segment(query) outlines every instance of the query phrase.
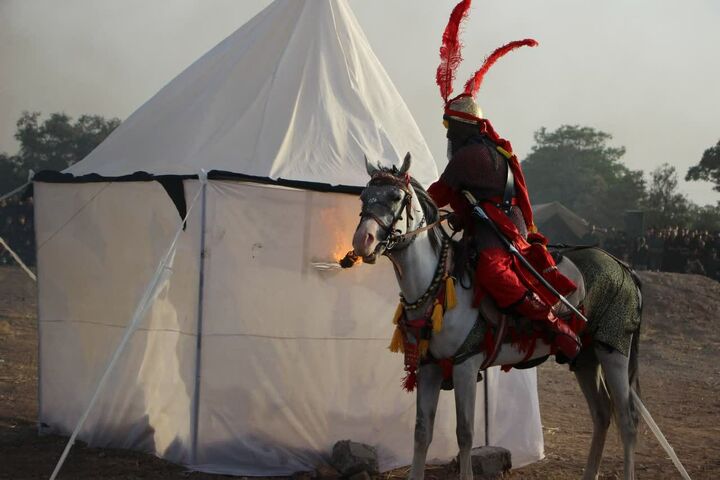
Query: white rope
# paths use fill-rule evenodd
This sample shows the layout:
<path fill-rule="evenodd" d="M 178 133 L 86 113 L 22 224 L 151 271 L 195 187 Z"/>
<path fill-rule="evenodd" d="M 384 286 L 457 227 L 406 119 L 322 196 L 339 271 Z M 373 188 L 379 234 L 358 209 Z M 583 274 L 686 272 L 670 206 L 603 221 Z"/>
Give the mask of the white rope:
<path fill-rule="evenodd" d="M 126 329 L 123 337 L 113 354 L 100 380 L 88 405 L 76 426 L 49 480 L 54 480 L 62 467 L 79 432 L 87 419 L 116 363 L 138 324 L 154 301 L 159 290 L 158 286 L 163 284 L 165 279 L 172 273 L 172 269 L 168 266 L 172 261 L 179 238 L 187 219 L 202 191 L 201 187 L 194 197 L 188 208 L 185 216 L 179 226 L 167 251 L 163 256 L 142 297 L 138 304 L 131 320 Z M 203 185 L 207 182 L 207 174 L 202 170 L 198 178 Z"/>
<path fill-rule="evenodd" d="M 35 174 L 34 170 L 29 170 L 28 173 L 27 182 L 11 191 L 7 193 L 0 196 L 0 202 L 4 201 L 4 200 L 13 196 L 21 192 L 32 183 L 32 180 Z"/>
<path fill-rule="evenodd" d="M 663 448 L 670 457 L 672 461 L 684 480 L 691 480 L 691 479 L 675 452 L 644 405 L 635 391 L 631 388 L 632 397 L 640 411 L 641 415 L 648 425 L 651 430 L 654 434 Z"/>
<path fill-rule="evenodd" d="M 0 202 L 1 202 L 19 193 L 24 189 L 31 184 L 31 181 L 29 181 L 11 191 L 5 194 L 0 197 Z"/>
<path fill-rule="evenodd" d="M 27 274 L 34 282 L 38 282 L 36 276 L 27 266 L 17 254 L 14 250 L 13 251 L 1 236 L 0 239 L 0 245 L 5 248 L 19 265 Z"/>

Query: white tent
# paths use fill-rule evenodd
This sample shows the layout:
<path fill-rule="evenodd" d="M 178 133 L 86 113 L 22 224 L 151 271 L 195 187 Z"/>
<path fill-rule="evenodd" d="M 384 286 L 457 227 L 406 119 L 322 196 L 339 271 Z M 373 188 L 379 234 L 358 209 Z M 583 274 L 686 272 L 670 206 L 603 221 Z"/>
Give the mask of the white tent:
<path fill-rule="evenodd" d="M 90 444 L 145 450 L 197 470 L 252 475 L 286 474 L 312 469 L 328 456 L 334 441 L 348 438 L 377 446 L 383 470 L 410 463 L 415 398 L 401 390 L 402 359 L 387 351 L 397 290 L 389 262 L 342 271 L 314 269 L 312 262 L 336 259 L 348 250 L 360 207 L 355 193 L 367 181 L 362 154 L 387 164 L 397 163 L 407 150 L 414 154 L 413 174 L 426 185 L 437 177 L 437 169 L 411 115 L 371 49 L 345 0 L 277 0 L 178 76 L 136 112 L 87 158 L 61 174 L 38 175 L 35 185 L 39 286 L 40 420 L 45 430 L 68 433 L 78 421 L 154 270 L 178 226 L 180 217 L 201 189 L 173 257 L 172 270 L 134 335 L 79 436 Z M 490 443 L 511 448 L 516 466 L 540 459 L 543 448 L 534 370 L 488 375 L 489 402 L 478 396 L 476 445 L 484 444 L 487 415 Z M 430 458 L 445 462 L 456 454 L 453 395 L 442 394 Z M 202 169 L 211 173 L 205 188 L 196 175 Z"/>

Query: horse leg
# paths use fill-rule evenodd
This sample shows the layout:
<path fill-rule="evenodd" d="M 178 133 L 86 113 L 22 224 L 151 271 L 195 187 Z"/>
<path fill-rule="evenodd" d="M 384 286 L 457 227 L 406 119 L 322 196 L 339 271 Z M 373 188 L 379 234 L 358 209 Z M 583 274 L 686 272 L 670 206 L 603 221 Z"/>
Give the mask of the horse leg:
<path fill-rule="evenodd" d="M 616 350 L 610 350 L 600 347 L 595 350 L 603 370 L 605 381 L 614 405 L 618 427 L 623 445 L 624 453 L 624 480 L 635 480 L 634 454 L 637 432 L 637 425 L 632 404 L 628 373 L 629 359 Z"/>
<path fill-rule="evenodd" d="M 442 370 L 438 364 L 428 364 L 419 367 L 416 400 L 416 420 L 414 438 L 414 450 L 412 466 L 410 471 L 409 478 L 415 480 L 423 480 L 425 465 L 428 448 L 432 440 L 434 423 L 442 380 Z"/>
<path fill-rule="evenodd" d="M 473 475 L 471 457 L 471 452 L 474 432 L 477 379 L 478 372 L 484 358 L 483 355 L 476 355 L 453 367 L 453 378 L 457 421 L 456 432 L 459 450 L 458 460 L 459 470 L 459 478 L 463 480 L 473 480 Z"/>
<path fill-rule="evenodd" d="M 580 361 L 574 372 L 579 385 L 586 399 L 589 409 L 593 424 L 593 431 L 590 449 L 586 465 L 584 471 L 583 480 L 597 480 L 599 469 L 608 429 L 610 424 L 612 411 L 609 396 L 602 382 L 599 360 L 590 352 L 586 353 L 593 356 L 581 365 Z"/>

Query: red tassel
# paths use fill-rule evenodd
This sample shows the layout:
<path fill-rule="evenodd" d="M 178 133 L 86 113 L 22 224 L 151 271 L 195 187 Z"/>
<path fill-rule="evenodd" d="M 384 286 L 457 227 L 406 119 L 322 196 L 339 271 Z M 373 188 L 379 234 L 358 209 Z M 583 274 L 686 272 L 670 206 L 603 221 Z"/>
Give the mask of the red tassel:
<path fill-rule="evenodd" d="M 440 56 L 441 62 L 437 69 L 436 78 L 436 82 L 440 88 L 440 92 L 445 104 L 453 90 L 453 82 L 455 78 L 455 72 L 462 60 L 461 51 L 462 44 L 459 40 L 459 31 L 461 22 L 467 17 L 471 2 L 471 0 L 461 0 L 454 8 L 451 14 L 449 21 L 443 34 L 440 50 Z"/>
<path fill-rule="evenodd" d="M 488 56 L 482 66 L 466 83 L 464 92 L 471 94 L 474 98 L 479 89 L 484 77 L 484 76 L 496 61 L 506 54 L 515 49 L 524 46 L 528 46 L 533 47 L 538 45 L 537 41 L 533 39 L 525 39 L 523 40 L 511 42 L 497 49 Z"/>
<path fill-rule="evenodd" d="M 406 375 L 403 380 L 403 387 L 406 391 L 410 392 L 414 391 L 417 384 L 417 378 L 416 371 L 413 369 L 412 371 L 408 371 Z"/>

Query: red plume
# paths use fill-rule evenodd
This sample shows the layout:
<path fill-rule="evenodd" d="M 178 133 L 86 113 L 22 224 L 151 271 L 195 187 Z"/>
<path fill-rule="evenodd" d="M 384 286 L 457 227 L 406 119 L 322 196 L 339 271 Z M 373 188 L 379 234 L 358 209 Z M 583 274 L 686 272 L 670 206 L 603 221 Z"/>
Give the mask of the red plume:
<path fill-rule="evenodd" d="M 461 51 L 462 45 L 459 40 L 459 31 L 461 22 L 467 17 L 471 2 L 471 0 L 461 0 L 454 8 L 451 14 L 449 21 L 443 34 L 440 50 L 440 56 L 441 62 L 437 70 L 436 77 L 436 81 L 440 88 L 440 93 L 446 104 L 448 98 L 453 91 L 453 82 L 456 70 L 462 60 Z"/>
<path fill-rule="evenodd" d="M 474 97 L 479 89 L 485 75 L 492 65 L 504 55 L 517 48 L 524 46 L 534 47 L 538 45 L 537 41 L 533 39 L 525 39 L 523 40 L 511 42 L 497 49 L 489 56 L 487 58 L 482 66 L 468 81 L 465 85 L 465 93 L 469 93 Z"/>

